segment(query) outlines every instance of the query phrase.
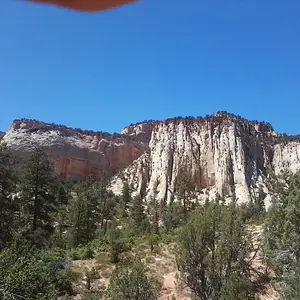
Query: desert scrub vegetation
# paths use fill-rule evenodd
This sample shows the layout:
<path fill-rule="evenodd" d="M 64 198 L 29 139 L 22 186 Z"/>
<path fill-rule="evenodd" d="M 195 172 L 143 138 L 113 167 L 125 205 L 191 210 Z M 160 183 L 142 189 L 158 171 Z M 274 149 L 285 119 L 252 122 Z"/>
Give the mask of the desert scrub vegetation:
<path fill-rule="evenodd" d="M 148 270 L 147 265 L 153 265 L 161 259 L 167 258 L 166 245 L 175 253 L 180 282 L 189 288 L 194 299 L 207 300 L 254 299 L 258 287 L 251 277 L 252 270 L 248 259 L 252 250 L 247 226 L 257 222 L 264 225 L 263 244 L 264 262 L 267 268 L 265 276 L 275 271 L 274 286 L 278 289 L 283 300 L 299 300 L 300 222 L 300 173 L 293 174 L 283 173 L 278 177 L 271 173 L 267 182 L 273 198 L 270 210 L 266 212 L 264 206 L 264 195 L 261 190 L 255 196 L 252 202 L 241 207 L 234 203 L 227 205 L 220 199 L 200 205 L 191 201 L 194 195 L 192 180 L 183 169 L 176 183 L 176 199 L 168 203 L 160 202 L 154 197 L 147 203 L 142 195 L 132 197 L 130 185 L 125 182 L 121 196 L 115 196 L 110 190 L 108 179 L 89 179 L 81 182 L 63 181 L 55 174 L 51 164 L 43 150 L 37 146 L 22 167 L 22 172 L 16 171 L 13 156 L 9 149 L 1 142 L 0 150 L 0 298 L 6 300 L 10 300 L 16 297 L 35 300 L 58 299 L 62 297 L 71 297 L 77 292 L 73 285 L 82 279 L 72 271 L 71 265 L 76 261 L 92 260 L 96 262 L 95 270 L 87 270 L 85 276 L 88 289 L 84 290 L 85 299 L 128 299 L 135 294 L 137 300 L 158 299 L 160 286 Z M 91 283 L 98 276 L 106 279 L 111 278 L 107 290 L 99 291 L 92 290 Z"/>

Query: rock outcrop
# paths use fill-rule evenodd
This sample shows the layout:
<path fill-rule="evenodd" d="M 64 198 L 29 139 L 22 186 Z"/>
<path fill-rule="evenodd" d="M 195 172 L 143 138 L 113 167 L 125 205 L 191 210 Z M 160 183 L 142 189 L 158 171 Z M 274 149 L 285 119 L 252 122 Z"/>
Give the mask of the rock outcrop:
<path fill-rule="evenodd" d="M 277 174 L 284 169 L 288 169 L 294 172 L 300 168 L 300 137 L 291 137 L 276 133 L 269 123 L 252 121 L 224 112 L 220 112 L 211 116 L 192 118 L 194 117 L 168 119 L 164 121 L 147 121 L 126 127 L 121 134 L 110 134 L 101 132 L 83 131 L 79 129 L 71 129 L 61 125 L 48 124 L 31 120 L 15 120 L 3 139 L 18 155 L 21 159 L 31 151 L 35 144 L 42 145 L 53 161 L 56 171 L 67 178 L 83 179 L 89 176 L 100 176 L 104 173 L 114 175 L 112 179 L 112 190 L 117 194 L 121 192 L 125 180 L 132 186 L 135 194 L 142 193 L 148 197 L 155 195 L 165 201 L 170 201 L 176 195 L 177 179 L 184 173 L 193 186 L 199 200 L 221 198 L 230 200 L 234 197 L 238 202 L 246 202 L 253 198 L 259 189 L 263 188 L 267 192 L 264 182 L 268 174 L 268 168 L 272 167 Z"/>
<path fill-rule="evenodd" d="M 47 123 L 30 120 L 15 120 L 3 139 L 14 151 L 21 160 L 30 153 L 35 145 L 42 146 L 53 162 L 55 170 L 60 174 L 66 178 L 79 179 L 83 179 L 89 176 L 100 176 L 104 173 L 112 175 L 121 169 L 129 165 L 136 159 L 144 153 L 148 144 L 126 135 L 110 134 L 101 132 L 83 131 L 79 129 L 74 129 Z"/>
<path fill-rule="evenodd" d="M 132 185 L 136 193 L 140 193 L 146 187 L 145 193 L 149 196 L 157 194 L 160 199 L 168 201 L 176 194 L 176 180 L 183 169 L 189 174 L 200 199 L 214 199 L 218 197 L 229 199 L 234 197 L 240 202 L 246 202 L 253 198 L 259 186 L 266 190 L 264 183 L 267 173 L 267 167 L 272 166 L 276 173 L 285 168 L 294 172 L 300 168 L 300 139 L 277 134 L 269 123 L 246 120 L 230 114 L 221 112 L 205 118 L 180 118 L 151 123 L 151 136 L 149 144 L 149 150 L 140 157 L 130 166 L 114 177 L 112 187 L 114 193 L 120 193 L 124 179 Z M 123 131 L 132 135 L 144 133 L 149 135 L 150 130 L 147 123 L 130 126 Z"/>

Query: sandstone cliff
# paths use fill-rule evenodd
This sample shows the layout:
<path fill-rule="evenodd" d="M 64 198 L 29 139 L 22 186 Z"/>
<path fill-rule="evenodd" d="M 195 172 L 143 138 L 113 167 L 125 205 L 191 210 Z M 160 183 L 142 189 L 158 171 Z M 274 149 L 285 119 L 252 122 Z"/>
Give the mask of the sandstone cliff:
<path fill-rule="evenodd" d="M 227 199 L 234 197 L 240 202 L 250 201 L 260 186 L 266 190 L 264 183 L 268 167 L 272 166 L 277 174 L 282 168 L 287 168 L 294 172 L 300 168 L 300 139 L 277 134 L 269 123 L 246 120 L 230 114 L 221 112 L 205 118 L 180 118 L 157 122 L 133 125 L 127 128 L 123 132 L 133 135 L 151 135 L 149 143 L 149 149 L 131 165 L 114 177 L 112 187 L 115 194 L 120 192 L 124 179 L 129 182 L 137 194 L 146 187 L 146 194 L 150 196 L 157 192 L 160 199 L 169 201 L 175 193 L 176 187 L 176 179 L 182 168 L 188 171 L 200 199 L 208 198 L 213 199 L 218 196 Z"/>
<path fill-rule="evenodd" d="M 133 188 L 135 193 L 142 193 L 149 197 L 156 193 L 161 200 L 169 201 L 176 193 L 176 181 L 184 169 L 195 188 L 195 193 L 199 199 L 214 199 L 218 197 L 229 199 L 235 198 L 240 202 L 246 202 L 253 198 L 260 186 L 267 192 L 264 182 L 267 175 L 267 169 L 271 166 L 277 173 L 286 168 L 294 172 L 300 168 L 300 138 L 277 134 L 269 123 L 250 121 L 222 111 L 214 115 L 194 118 L 190 117 L 169 119 L 164 121 L 147 121 L 126 127 L 121 134 L 110 134 L 101 132 L 83 131 L 79 129 L 71 129 L 61 125 L 48 124 L 31 120 L 15 120 L 3 139 L 18 155 L 21 159 L 31 151 L 35 144 L 42 145 L 53 161 L 56 171 L 67 178 L 83 179 L 89 176 L 101 176 L 104 172 L 110 175 L 115 175 L 112 179 L 112 189 L 116 194 L 120 193 L 125 179 Z"/>
<path fill-rule="evenodd" d="M 42 146 L 53 161 L 56 171 L 60 174 L 67 178 L 79 179 L 83 179 L 89 176 L 100 176 L 104 172 L 109 175 L 115 174 L 119 170 L 129 165 L 143 153 L 147 147 L 147 143 L 142 141 L 138 141 L 133 137 L 116 134 L 110 134 L 101 132 L 83 131 L 79 129 L 73 129 L 60 125 L 49 124 L 37 121 L 23 119 L 25 120 L 15 120 L 7 133 L 3 139 L 16 153 L 21 160 L 33 149 L 34 145 Z"/>

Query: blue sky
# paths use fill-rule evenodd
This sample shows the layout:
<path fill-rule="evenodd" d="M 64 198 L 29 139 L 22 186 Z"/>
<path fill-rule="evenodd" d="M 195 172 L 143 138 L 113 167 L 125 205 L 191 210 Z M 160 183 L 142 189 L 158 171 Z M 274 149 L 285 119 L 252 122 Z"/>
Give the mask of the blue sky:
<path fill-rule="evenodd" d="M 6 131 L 13 119 L 24 117 L 89 129 L 117 132 L 130 123 L 150 119 L 163 119 L 176 116 L 203 115 L 225 110 L 250 119 L 265 120 L 271 122 L 276 130 L 290 134 L 300 133 L 299 111 L 300 107 L 300 0 L 143 0 L 136 4 L 97 14 L 80 13 L 47 6 L 26 3 L 21 0 L 0 0 L 0 101 L 1 107 L 0 130 Z"/>

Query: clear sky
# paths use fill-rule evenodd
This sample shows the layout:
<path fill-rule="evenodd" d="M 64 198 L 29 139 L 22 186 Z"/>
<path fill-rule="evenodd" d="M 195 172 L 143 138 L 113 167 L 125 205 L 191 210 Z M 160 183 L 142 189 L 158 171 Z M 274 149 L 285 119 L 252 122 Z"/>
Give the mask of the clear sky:
<path fill-rule="evenodd" d="M 88 129 L 117 132 L 130 123 L 150 119 L 162 119 L 178 116 L 211 114 L 219 110 L 225 110 L 247 118 L 270 121 L 276 130 L 290 134 L 300 133 L 300 0 L 142 0 L 136 4 L 97 14 L 80 13 L 47 6 L 33 4 L 17 0 L 0 0 L 0 101 L 1 107 L 0 130 L 6 131 L 13 119 L 23 117 Z"/>

